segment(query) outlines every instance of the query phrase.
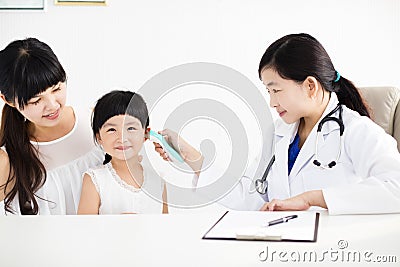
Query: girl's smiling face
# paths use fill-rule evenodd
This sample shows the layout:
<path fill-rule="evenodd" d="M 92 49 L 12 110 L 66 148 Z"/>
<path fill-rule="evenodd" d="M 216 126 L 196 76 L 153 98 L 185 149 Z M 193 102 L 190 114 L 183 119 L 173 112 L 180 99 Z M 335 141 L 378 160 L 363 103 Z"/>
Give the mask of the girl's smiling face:
<path fill-rule="evenodd" d="M 139 157 L 137 156 L 142 147 L 145 140 L 145 129 L 137 118 L 129 115 L 118 115 L 112 117 L 105 122 L 101 128 L 98 135 L 96 136 L 99 144 L 101 144 L 105 152 L 112 156 L 113 159 L 124 160 L 128 160 Z"/>

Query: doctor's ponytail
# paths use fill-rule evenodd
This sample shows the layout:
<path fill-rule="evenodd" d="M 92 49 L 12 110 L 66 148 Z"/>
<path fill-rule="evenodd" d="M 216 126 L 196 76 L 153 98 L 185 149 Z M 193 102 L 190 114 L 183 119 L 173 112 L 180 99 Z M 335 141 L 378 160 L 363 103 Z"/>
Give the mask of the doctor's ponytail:
<path fill-rule="evenodd" d="M 336 93 L 340 103 L 355 111 L 357 111 L 360 115 L 370 117 L 369 111 L 358 90 L 352 82 L 343 77 L 336 71 L 328 54 L 321 44 L 312 36 L 304 33 L 287 35 L 277 40 L 268 47 L 261 59 L 258 72 L 261 79 L 261 73 L 264 69 L 269 68 L 274 69 L 282 78 L 292 80 L 301 83 L 309 76 L 315 77 L 321 84 L 325 90 Z"/>
<path fill-rule="evenodd" d="M 332 91 L 336 92 L 339 102 L 340 103 L 355 111 L 357 111 L 360 115 L 370 117 L 370 115 L 366 104 L 363 99 L 358 90 L 351 81 L 347 80 L 346 78 L 340 77 L 339 81 L 334 82 Z"/>

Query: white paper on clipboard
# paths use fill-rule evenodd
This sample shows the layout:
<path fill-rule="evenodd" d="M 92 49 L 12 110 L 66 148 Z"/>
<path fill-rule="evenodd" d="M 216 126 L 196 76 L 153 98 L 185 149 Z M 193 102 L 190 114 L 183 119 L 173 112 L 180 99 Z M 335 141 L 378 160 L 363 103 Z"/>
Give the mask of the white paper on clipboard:
<path fill-rule="evenodd" d="M 286 241 L 293 241 L 316 242 L 319 218 L 319 213 L 312 211 L 280 212 L 243 211 L 228 211 L 211 228 L 204 236 L 203 239 L 240 240 L 263 240 Z M 287 222 L 266 227 L 267 222 L 294 214 L 298 216 L 298 217 Z"/>

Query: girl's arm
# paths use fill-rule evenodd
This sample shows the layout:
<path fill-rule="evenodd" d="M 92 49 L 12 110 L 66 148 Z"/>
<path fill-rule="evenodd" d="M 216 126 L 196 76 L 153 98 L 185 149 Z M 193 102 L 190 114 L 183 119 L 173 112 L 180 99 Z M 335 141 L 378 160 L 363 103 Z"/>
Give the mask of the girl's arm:
<path fill-rule="evenodd" d="M 164 214 L 168 214 L 168 209 L 167 194 L 167 190 L 166 185 L 164 182 L 164 187 L 162 196 L 163 202 L 163 208 L 162 213 Z"/>
<path fill-rule="evenodd" d="M 77 214 L 99 214 L 100 200 L 100 199 L 99 195 L 91 178 L 88 174 L 85 173 L 83 179 L 82 190 Z"/>

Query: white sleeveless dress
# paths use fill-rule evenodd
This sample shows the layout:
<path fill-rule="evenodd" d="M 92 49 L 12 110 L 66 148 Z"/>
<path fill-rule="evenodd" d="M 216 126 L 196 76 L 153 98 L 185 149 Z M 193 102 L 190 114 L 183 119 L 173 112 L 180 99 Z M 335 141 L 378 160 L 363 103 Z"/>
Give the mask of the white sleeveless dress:
<path fill-rule="evenodd" d="M 164 187 L 164 181 L 157 175 L 151 175 L 147 164 L 142 164 L 144 171 L 144 181 L 142 187 L 139 189 L 128 184 L 119 177 L 113 168 L 111 163 L 106 163 L 108 164 L 91 169 L 86 172 L 91 178 L 100 197 L 100 203 L 99 214 L 145 213 L 162 213 L 163 206 L 162 199 L 162 195 Z"/>
<path fill-rule="evenodd" d="M 39 150 L 39 158 L 44 165 L 47 171 L 47 180 L 43 187 L 36 192 L 40 215 L 51 215 L 76 214 L 79 203 L 82 184 L 82 174 L 88 169 L 98 165 L 103 161 L 104 153 L 95 145 L 90 124 L 91 110 L 88 108 L 74 109 L 75 118 L 76 118 L 74 127 L 68 134 L 56 140 L 48 142 L 31 142 Z M 15 214 L 20 214 L 18 196 L 16 196 L 11 204 Z M 4 206 L 4 201 L 0 201 L 0 216 L 6 214 Z"/>

